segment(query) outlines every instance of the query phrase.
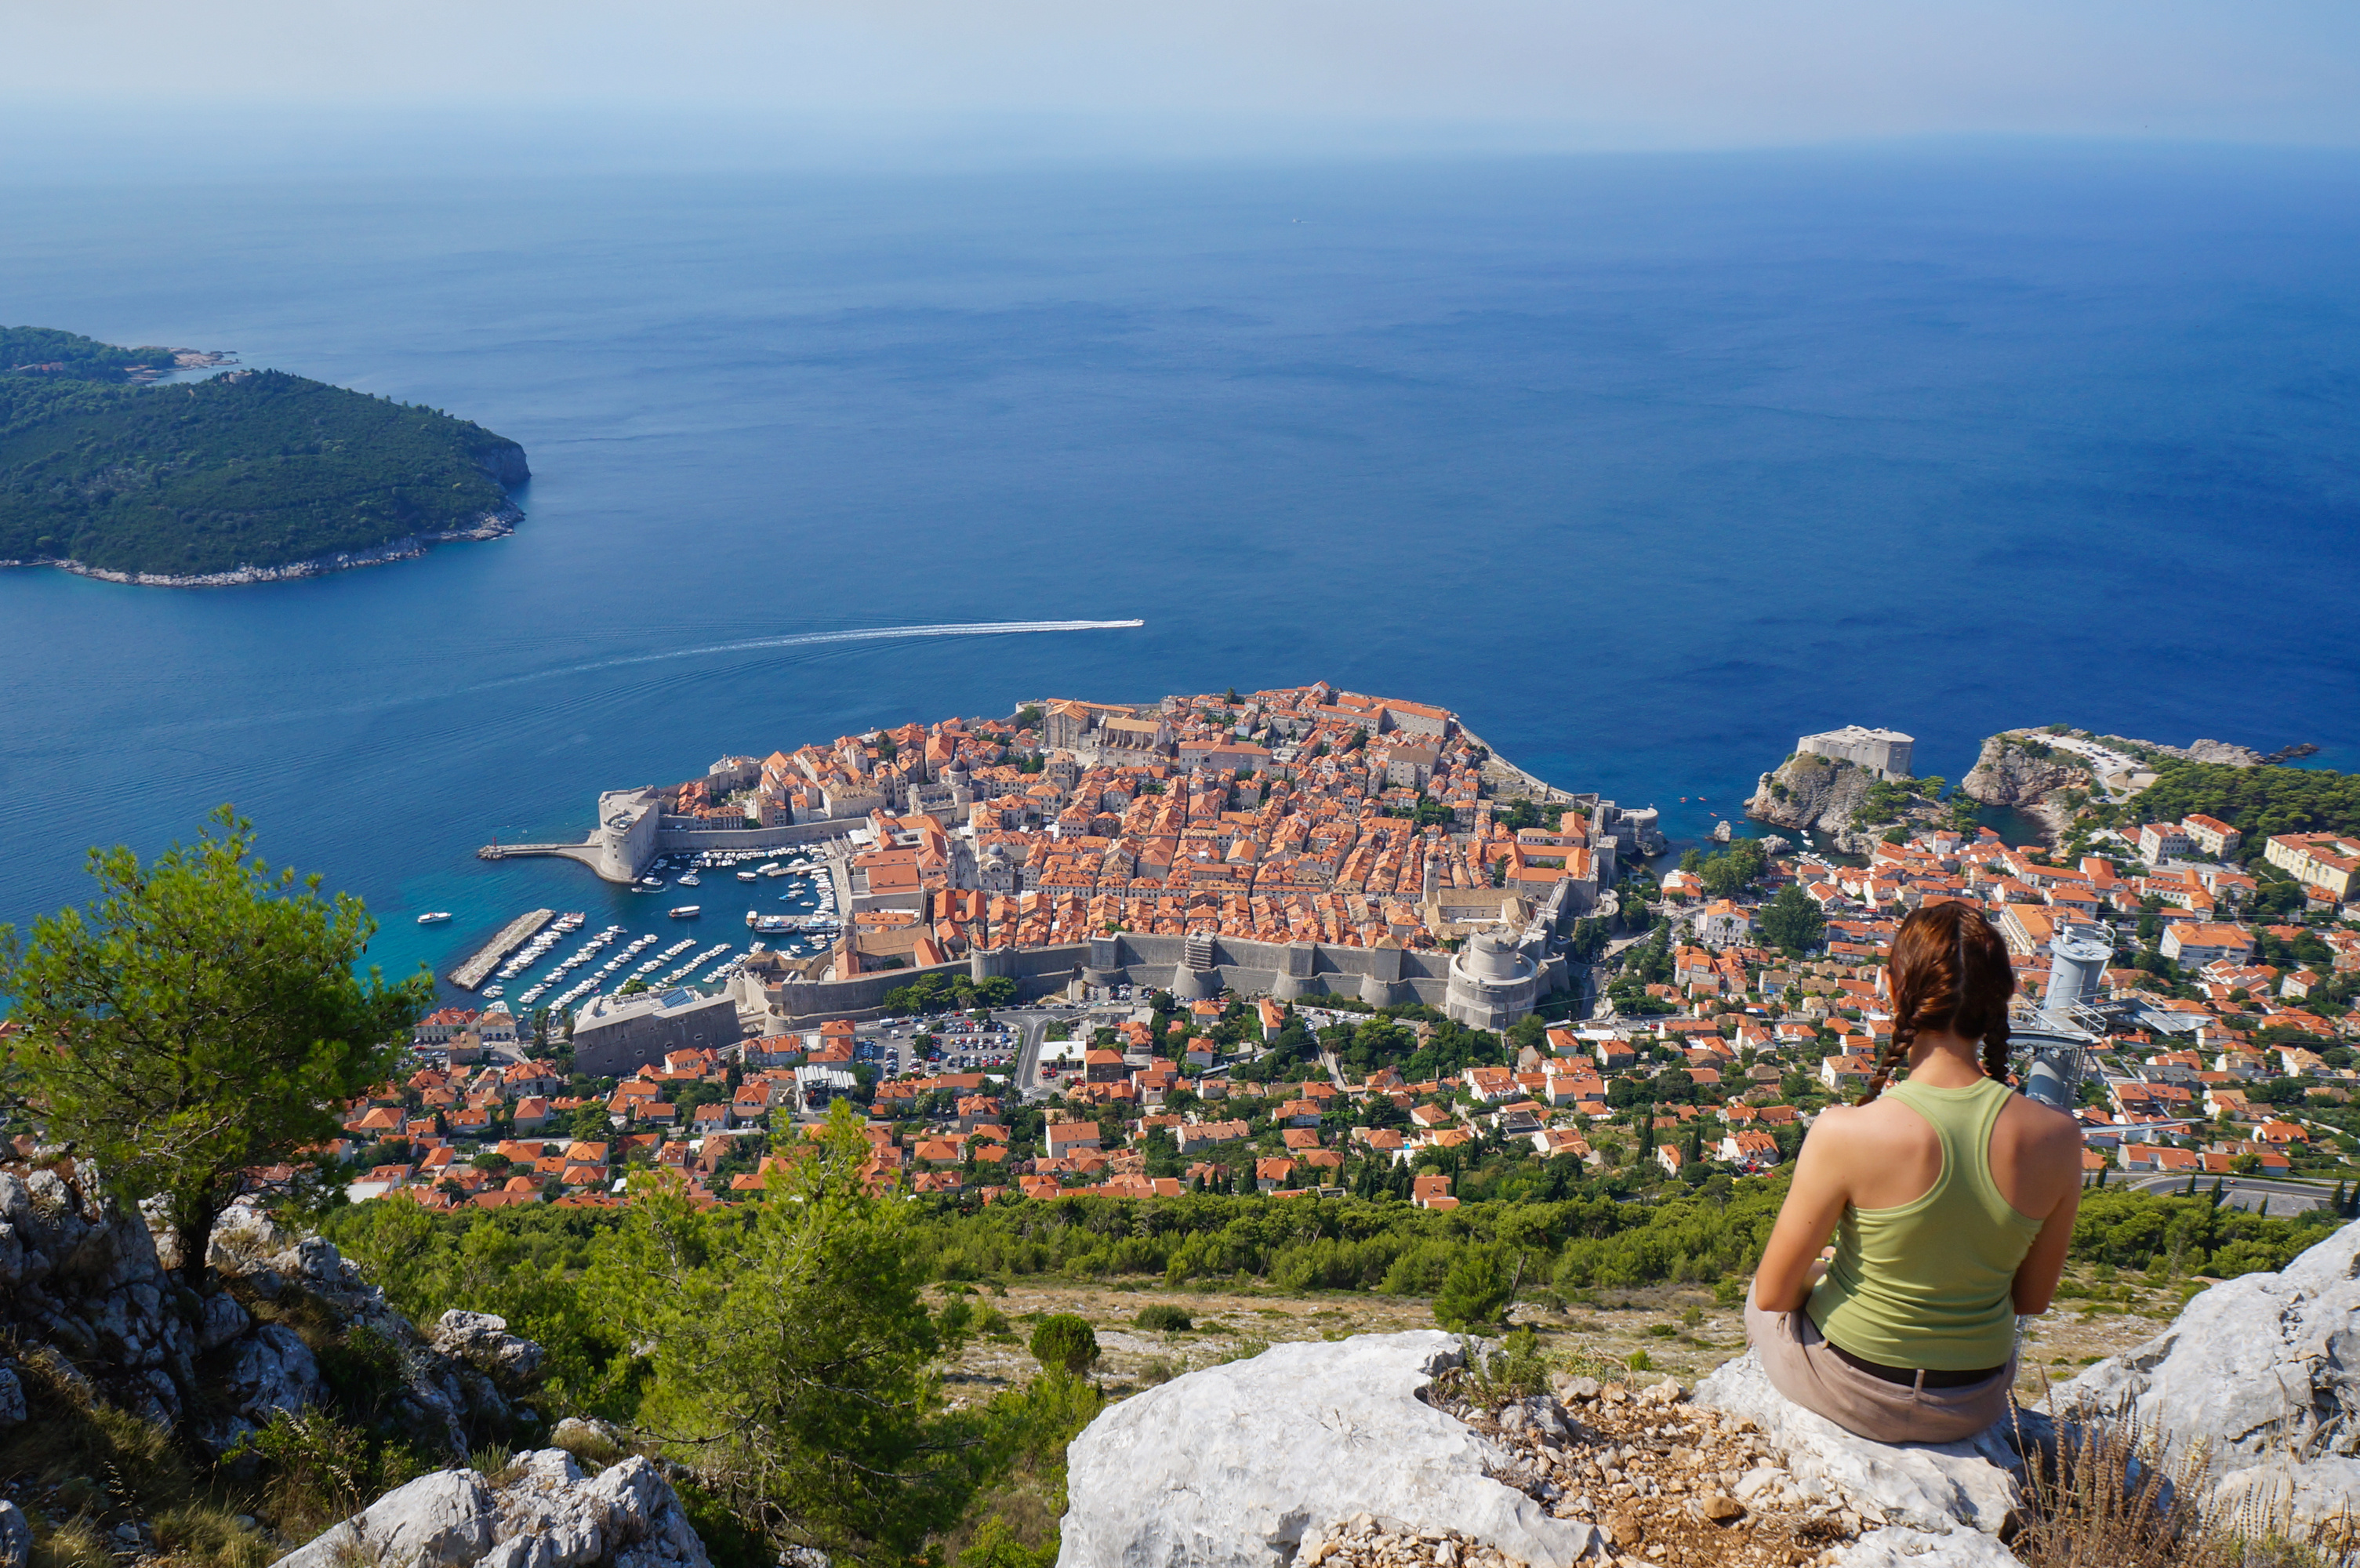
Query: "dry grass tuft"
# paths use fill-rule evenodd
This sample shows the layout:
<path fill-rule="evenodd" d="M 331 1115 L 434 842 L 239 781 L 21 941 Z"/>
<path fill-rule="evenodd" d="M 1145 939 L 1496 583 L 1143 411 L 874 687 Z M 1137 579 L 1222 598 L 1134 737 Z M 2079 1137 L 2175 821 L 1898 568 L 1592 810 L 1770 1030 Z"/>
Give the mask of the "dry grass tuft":
<path fill-rule="evenodd" d="M 31 1559 L 31 1568 L 115 1568 L 109 1541 L 95 1524 L 86 1517 L 78 1517 L 36 1532 Z"/>
<path fill-rule="evenodd" d="M 2057 1446 L 2045 1452 L 2035 1446 L 2027 1469 L 2022 1527 L 2008 1541 L 2015 1553 L 2032 1568 L 2360 1568 L 2360 1556 L 2345 1530 L 2340 1540 L 2292 1530 L 2289 1520 L 2256 1530 L 2255 1521 L 2209 1519 L 2199 1503 L 2212 1476 L 2202 1463 L 2167 1469 L 2137 1438 L 2135 1426 L 2126 1421 L 2100 1419 L 2076 1424 L 2059 1422 Z"/>

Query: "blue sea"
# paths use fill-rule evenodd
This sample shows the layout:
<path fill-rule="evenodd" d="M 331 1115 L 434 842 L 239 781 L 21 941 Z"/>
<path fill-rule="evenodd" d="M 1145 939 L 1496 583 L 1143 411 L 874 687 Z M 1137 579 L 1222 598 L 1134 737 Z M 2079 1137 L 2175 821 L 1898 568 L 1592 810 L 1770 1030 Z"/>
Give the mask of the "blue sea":
<path fill-rule="evenodd" d="M 696 777 L 714 757 L 1058 694 L 1116 699 L 1318 680 L 1448 705 L 1510 757 L 1565 786 L 1664 807 L 1676 835 L 1702 834 L 1802 733 L 1855 721 L 1914 733 L 1921 771 L 1958 777 L 1994 729 L 2061 720 L 2167 742 L 2316 743 L 2318 766 L 2360 767 L 2360 160 L 2344 155 L 2018 147 L 914 173 L 128 181 L 13 191 L 0 238 L 0 316 L 127 343 L 200 347 L 465 415 L 525 444 L 534 473 L 515 538 L 320 581 L 209 592 L 127 588 L 38 570 L 0 574 L 0 921 L 83 898 L 85 845 L 168 844 L 224 800 L 252 815 L 267 852 L 363 896 L 386 922 L 372 954 L 390 970 L 442 967 L 519 909 L 545 905 L 660 931 L 659 911 L 562 862 L 478 862 L 488 840 L 580 836 L 599 788 Z M 1136 618 L 1140 629 L 812 641 L 812 634 L 959 623 Z M 707 880 L 707 942 L 744 938 L 735 879 Z"/>

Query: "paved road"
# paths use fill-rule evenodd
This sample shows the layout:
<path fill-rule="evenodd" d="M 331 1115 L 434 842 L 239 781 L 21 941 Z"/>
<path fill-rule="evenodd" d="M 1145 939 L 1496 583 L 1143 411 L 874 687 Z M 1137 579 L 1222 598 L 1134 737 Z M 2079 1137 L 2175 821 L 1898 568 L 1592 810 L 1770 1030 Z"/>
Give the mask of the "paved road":
<path fill-rule="evenodd" d="M 2254 1211 L 2267 1199 L 2270 1214 L 2283 1217 L 2324 1205 L 2332 1196 L 2332 1188 L 2305 1182 L 2242 1176 L 2222 1178 L 2225 1203 L 2244 1210 Z M 2128 1183 L 2133 1190 L 2162 1194 L 2183 1192 L 2188 1180 L 2185 1175 L 2143 1176 Z M 2212 1178 L 2200 1175 L 2196 1191 L 2201 1194 L 2210 1193 Z"/>
<path fill-rule="evenodd" d="M 1025 1017 L 1020 1023 L 1022 1041 L 1017 1057 L 1015 1084 L 1020 1096 L 1028 1097 L 1036 1092 L 1039 1058 L 1050 1016 Z"/>

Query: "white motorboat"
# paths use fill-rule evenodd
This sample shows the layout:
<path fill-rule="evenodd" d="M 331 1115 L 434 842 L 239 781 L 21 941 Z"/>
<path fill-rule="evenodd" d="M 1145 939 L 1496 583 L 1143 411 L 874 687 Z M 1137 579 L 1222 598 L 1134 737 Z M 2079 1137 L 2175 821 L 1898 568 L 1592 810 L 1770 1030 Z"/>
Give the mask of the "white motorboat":
<path fill-rule="evenodd" d="M 759 873 L 748 871 L 738 871 L 736 877 L 742 883 L 754 883 L 759 880 Z"/>
<path fill-rule="evenodd" d="M 690 872 L 680 877 L 677 880 L 680 887 L 695 887 L 701 885 L 701 878 L 694 872 Z"/>
<path fill-rule="evenodd" d="M 446 911 L 432 911 L 421 914 L 415 922 L 421 925 L 428 925 L 446 923 L 453 920 L 453 913 Z"/>
<path fill-rule="evenodd" d="M 701 913 L 701 906 L 692 904 L 674 907 L 668 911 L 669 917 L 677 920 L 697 918 Z"/>

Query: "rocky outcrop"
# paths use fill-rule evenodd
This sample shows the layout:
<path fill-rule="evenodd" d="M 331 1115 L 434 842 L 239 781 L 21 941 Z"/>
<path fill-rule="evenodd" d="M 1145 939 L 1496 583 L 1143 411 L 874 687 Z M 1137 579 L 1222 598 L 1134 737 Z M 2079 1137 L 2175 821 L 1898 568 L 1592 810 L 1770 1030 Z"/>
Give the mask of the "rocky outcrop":
<path fill-rule="evenodd" d="M 424 1476 L 386 1495 L 363 1512 L 279 1560 L 274 1568 L 336 1568 L 358 1561 L 386 1568 L 710 1568 L 709 1559 L 672 1488 L 647 1458 L 634 1455 L 592 1476 L 564 1450 L 546 1449 L 530 1454 L 497 1486 L 473 1470 L 453 1469 Z"/>
<path fill-rule="evenodd" d="M 472 1470 L 454 1469 L 426 1475 L 385 1495 L 363 1512 L 333 1527 L 302 1547 L 279 1560 L 279 1568 L 337 1568 L 351 1563 L 375 1563 L 379 1568 L 464 1568 L 481 1560 L 492 1549 L 497 1511 L 493 1491 L 484 1476 Z"/>
<path fill-rule="evenodd" d="M 32 1541 L 29 1523 L 25 1514 L 13 1501 L 0 1500 L 0 1568 L 25 1568 L 29 1562 Z"/>
<path fill-rule="evenodd" d="M 1852 818 L 1864 800 L 1873 779 L 1866 771 L 1852 764 L 1806 752 L 1789 757 L 1776 770 L 1762 775 L 1745 810 L 1749 817 L 1795 830 L 1816 830 L 1828 835 L 1836 849 L 1850 853 L 1863 853 L 1864 836 L 1853 828 Z"/>
<path fill-rule="evenodd" d="M 2175 1463 L 2203 1456 L 2211 1469 L 2209 1504 L 2252 1530 L 2288 1521 L 2304 1529 L 2341 1516 L 2360 1517 L 2360 1222 L 2304 1251 L 2282 1273 L 2248 1273 L 2199 1293 L 2164 1332 L 2132 1351 L 2094 1365 L 2059 1390 L 2060 1411 L 2127 1417 Z"/>
<path fill-rule="evenodd" d="M 532 1424 L 538 1418 L 513 1399 L 539 1372 L 542 1358 L 539 1346 L 506 1334 L 506 1321 L 488 1314 L 447 1313 L 430 1341 L 322 1237 L 290 1237 L 262 1212 L 240 1203 L 223 1215 L 214 1229 L 207 1261 L 233 1289 L 275 1303 L 290 1304 L 297 1294 L 329 1310 L 345 1343 L 365 1335 L 395 1363 L 395 1386 L 388 1391 L 389 1413 L 415 1441 L 455 1455 L 471 1452 L 473 1434 Z M 208 1446 L 224 1453 L 260 1420 L 243 1409 L 201 1429 Z"/>
<path fill-rule="evenodd" d="M 256 1209 L 235 1205 L 217 1225 L 209 1253 L 211 1293 L 200 1294 L 176 1278 L 171 1246 L 149 1227 L 161 1219 L 120 1209 L 86 1168 L 66 1159 L 39 1159 L 0 1168 L 0 1328 L 95 1397 L 160 1426 L 189 1429 L 212 1455 L 224 1455 L 279 1410 L 301 1410 L 331 1397 L 319 1353 L 328 1346 L 369 1348 L 390 1371 L 385 1408 L 412 1440 L 432 1450 L 464 1455 L 477 1440 L 530 1427 L 539 1420 L 519 1399 L 541 1368 L 540 1347 L 507 1333 L 503 1321 L 478 1314 L 448 1314 L 431 1343 L 322 1238 L 289 1236 Z M 0 1426 L 24 1417 L 24 1394 L 14 1371 L 0 1362 Z"/>
<path fill-rule="evenodd" d="M 1196 1568 L 1278 1568 L 1294 1561 L 1307 1534 L 1361 1515 L 1394 1521 L 1408 1533 L 1436 1530 L 1490 1543 L 1512 1558 L 1544 1568 L 1562 1568 L 1594 1552 L 1600 1538 L 1588 1524 L 1555 1517 L 1542 1498 L 1494 1477 L 1515 1461 L 1510 1451 L 1422 1398 L 1438 1374 L 1459 1364 L 1459 1342 L 1446 1334 L 1426 1331 L 1276 1346 L 1258 1356 L 1191 1373 L 1118 1404 L 1093 1421 L 1067 1450 L 1070 1508 L 1065 1519 L 1058 1568 L 1091 1568 L 1186 1563 Z"/>
<path fill-rule="evenodd" d="M 456 1310 L 444 1312 L 430 1336 L 431 1345 L 441 1354 L 464 1363 L 492 1379 L 502 1390 L 519 1391 L 528 1388 L 542 1370 L 545 1356 L 540 1345 L 508 1333 L 507 1320 L 497 1315 Z"/>
<path fill-rule="evenodd" d="M 114 1403 L 148 1420 L 168 1425 L 179 1421 L 196 1386 L 197 1335 L 191 1323 L 190 1302 L 161 1268 L 148 1226 L 138 1215 L 125 1213 L 73 1171 L 71 1161 L 0 1169 L 0 1317 L 27 1346 L 47 1346 Z"/>
<path fill-rule="evenodd" d="M 1752 1351 L 1711 1373 L 1694 1391 L 1697 1403 L 1750 1422 L 1765 1439 L 1771 1453 L 1737 1486 L 1738 1500 L 1756 1504 L 1768 1493 L 1831 1499 L 1861 1533 L 1837 1561 L 1850 1568 L 1905 1560 L 1924 1568 L 1943 1563 L 1960 1568 L 2005 1568 L 2017 1561 L 1999 1540 L 2019 1501 L 2016 1474 L 2019 1460 L 2008 1428 L 1995 1427 L 1969 1443 L 1892 1445 L 1863 1439 L 1786 1399 L 1770 1383 Z M 2036 1419 L 2027 1437 L 2048 1429 Z"/>
<path fill-rule="evenodd" d="M 1958 786 L 1960 792 L 1984 804 L 2026 809 L 2043 803 L 2051 793 L 2069 788 L 2091 789 L 2094 785 L 2091 773 L 2072 753 L 2053 749 L 2037 736 L 2010 731 L 1985 739 L 1976 763 Z"/>
<path fill-rule="evenodd" d="M 2100 744 L 2135 754 L 2141 748 L 2180 760 L 2245 768 L 2263 765 L 2280 759 L 2287 754 L 2278 754 L 2268 757 L 2247 746 L 2201 737 L 2184 747 L 2114 735 L 2102 735 L 2095 737 Z M 2289 747 L 2289 751 L 2308 755 L 2316 747 Z"/>
<path fill-rule="evenodd" d="M 513 489 L 528 481 L 531 476 L 524 450 L 519 443 L 502 438 L 493 438 L 491 443 L 479 448 L 474 455 L 478 465 L 490 477 L 505 488 Z"/>

